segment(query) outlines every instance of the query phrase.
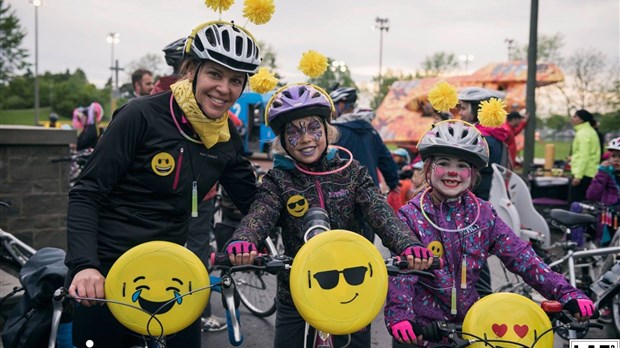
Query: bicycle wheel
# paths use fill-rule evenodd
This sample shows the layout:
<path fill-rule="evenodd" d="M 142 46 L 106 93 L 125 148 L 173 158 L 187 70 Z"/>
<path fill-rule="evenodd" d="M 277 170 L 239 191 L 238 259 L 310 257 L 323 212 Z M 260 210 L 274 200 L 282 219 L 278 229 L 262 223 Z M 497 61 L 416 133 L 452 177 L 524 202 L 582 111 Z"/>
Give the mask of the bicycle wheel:
<path fill-rule="evenodd" d="M 617 294 L 612 300 L 611 306 L 612 308 L 613 325 L 616 332 L 618 336 L 616 337 L 620 337 L 620 294 Z"/>
<path fill-rule="evenodd" d="M 244 306 L 253 314 L 259 317 L 267 317 L 273 314 L 276 309 L 275 300 L 277 289 L 277 281 L 276 276 L 264 271 L 256 270 L 249 270 L 251 271 L 237 272 L 234 274 L 234 278 L 237 291 Z"/>

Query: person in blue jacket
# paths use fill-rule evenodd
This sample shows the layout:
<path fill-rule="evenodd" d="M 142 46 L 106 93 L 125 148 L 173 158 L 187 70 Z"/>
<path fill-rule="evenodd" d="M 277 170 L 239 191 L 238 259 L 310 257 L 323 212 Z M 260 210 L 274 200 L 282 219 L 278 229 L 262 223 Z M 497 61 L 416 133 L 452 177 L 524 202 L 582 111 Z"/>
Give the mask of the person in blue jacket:
<path fill-rule="evenodd" d="M 332 124 L 338 129 L 340 136 L 335 145 L 341 146 L 351 151 L 353 158 L 357 160 L 368 169 L 368 172 L 376 186 L 380 184 L 377 170 L 380 171 L 390 191 L 388 194 L 399 195 L 399 186 L 398 167 L 393 158 L 390 151 L 386 146 L 378 132 L 373 127 L 371 123 L 375 116 L 374 112 L 370 110 L 359 110 L 355 112 L 357 97 L 356 89 L 352 87 L 340 87 L 330 93 L 336 109 L 337 116 Z M 372 242 L 374 241 L 374 231 L 367 225 L 363 225 L 364 236 Z"/>

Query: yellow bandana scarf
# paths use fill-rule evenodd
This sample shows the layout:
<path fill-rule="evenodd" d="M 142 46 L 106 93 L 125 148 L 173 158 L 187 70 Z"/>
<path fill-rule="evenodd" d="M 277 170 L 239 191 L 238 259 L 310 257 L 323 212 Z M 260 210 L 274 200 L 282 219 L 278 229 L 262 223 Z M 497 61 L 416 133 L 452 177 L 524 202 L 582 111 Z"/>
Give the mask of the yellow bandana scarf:
<path fill-rule="evenodd" d="M 185 116 L 189 121 L 194 130 L 199 136 L 203 144 L 208 148 L 210 148 L 219 142 L 227 142 L 230 138 L 230 134 L 228 126 L 228 113 L 225 113 L 221 118 L 214 120 L 206 117 L 198 105 L 196 100 L 192 91 L 192 83 L 186 79 L 177 82 L 171 85 L 172 92 L 177 103 L 183 111 Z"/>

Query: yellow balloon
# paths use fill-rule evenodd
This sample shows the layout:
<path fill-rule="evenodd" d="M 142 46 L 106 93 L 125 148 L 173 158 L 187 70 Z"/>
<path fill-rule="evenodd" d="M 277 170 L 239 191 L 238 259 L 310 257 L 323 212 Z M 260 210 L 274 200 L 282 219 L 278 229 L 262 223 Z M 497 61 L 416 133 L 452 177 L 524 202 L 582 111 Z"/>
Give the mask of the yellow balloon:
<path fill-rule="evenodd" d="M 500 345 L 504 347 L 516 347 L 531 346 L 537 338 L 551 328 L 551 323 L 547 315 L 541 307 L 526 297 L 512 293 L 494 293 L 479 300 L 472 306 L 464 318 L 463 331 L 489 340 L 492 345 Z M 547 333 L 537 342 L 536 347 L 553 347 L 553 333 Z M 481 348 L 489 346 L 481 342 L 468 346 L 474 348 Z M 501 340 L 515 342 L 520 344 L 500 343 L 492 340 Z M 464 339 L 474 338 L 464 335 Z"/>
<path fill-rule="evenodd" d="M 316 329 L 333 334 L 339 335 L 353 333 L 367 326 L 378 314 L 384 304 L 387 293 L 387 272 L 384 260 L 376 247 L 361 235 L 345 230 L 331 230 L 319 234 L 304 244 L 295 257 L 290 273 L 290 287 L 293 300 L 297 309 L 306 322 Z"/>
<path fill-rule="evenodd" d="M 133 307 L 108 302 L 108 307 L 117 320 L 132 331 L 145 335 L 155 336 L 172 334 L 182 330 L 198 319 L 206 306 L 210 291 L 210 279 L 202 261 L 193 253 L 184 247 L 174 243 L 162 241 L 154 241 L 141 244 L 125 252 L 113 265 L 106 278 L 105 287 L 106 299 L 128 304 Z"/>

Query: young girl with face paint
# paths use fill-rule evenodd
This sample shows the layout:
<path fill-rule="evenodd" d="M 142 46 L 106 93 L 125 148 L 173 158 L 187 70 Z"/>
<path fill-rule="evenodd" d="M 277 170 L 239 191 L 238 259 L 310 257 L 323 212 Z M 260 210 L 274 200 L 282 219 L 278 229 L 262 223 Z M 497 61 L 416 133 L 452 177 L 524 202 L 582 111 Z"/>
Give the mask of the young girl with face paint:
<path fill-rule="evenodd" d="M 571 286 L 563 276 L 552 271 L 536 254 L 529 244 L 520 239 L 499 217 L 489 202 L 479 199 L 471 192 L 479 179 L 479 169 L 487 165 L 489 156 L 488 146 L 482 135 L 474 126 L 459 120 L 448 120 L 436 124 L 425 134 L 417 145 L 425 164 L 423 170 L 427 186 L 398 211 L 398 215 L 410 228 L 416 237 L 444 261 L 441 269 L 433 271 L 436 277 L 432 280 L 409 276 L 390 277 L 387 300 L 384 312 L 388 330 L 398 342 L 423 345 L 423 337 L 416 337 L 412 328 L 412 323 L 424 326 L 438 320 L 461 323 L 469 309 L 480 297 L 475 286 L 482 266 L 490 255 L 496 255 L 510 271 L 520 276 L 547 299 L 558 301 L 579 318 L 584 320 L 592 315 L 593 305 L 585 294 Z"/>
<path fill-rule="evenodd" d="M 302 83 L 285 86 L 275 93 L 266 110 L 266 122 L 276 134 L 274 168 L 264 176 L 256 198 L 248 214 L 244 217 L 226 249 L 233 264 L 250 264 L 256 255 L 256 245 L 266 238 L 273 227 L 280 226 L 286 255 L 295 256 L 304 243 L 303 217 L 310 207 L 320 207 L 327 211 L 332 229 L 342 229 L 361 233 L 360 216 L 371 225 L 386 246 L 396 253 L 406 255 L 411 269 L 426 269 L 432 261 L 430 251 L 420 245 L 418 240 L 410 233 L 408 227 L 398 219 L 364 167 L 355 160 L 339 158 L 337 149 L 329 146 L 337 140 L 338 132 L 330 123 L 334 105 L 328 95 L 317 86 Z M 303 347 L 305 323 L 295 307 L 290 294 L 288 273 L 281 273 L 278 277 L 278 285 L 275 347 Z M 370 329 L 366 329 L 351 335 L 353 347 L 370 347 Z M 347 336 L 335 336 L 335 346 L 344 346 Z"/>

